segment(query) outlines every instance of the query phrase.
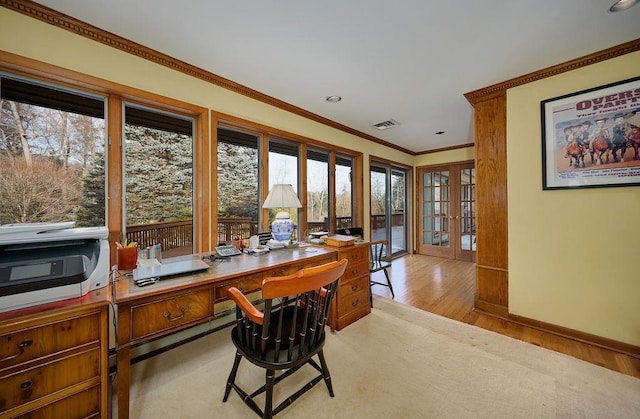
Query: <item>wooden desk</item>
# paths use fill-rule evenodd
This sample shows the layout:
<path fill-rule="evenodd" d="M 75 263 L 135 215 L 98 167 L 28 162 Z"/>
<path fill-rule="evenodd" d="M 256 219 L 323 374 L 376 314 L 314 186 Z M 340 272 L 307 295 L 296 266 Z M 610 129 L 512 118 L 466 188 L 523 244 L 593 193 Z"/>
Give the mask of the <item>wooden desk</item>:
<path fill-rule="evenodd" d="M 143 287 L 137 287 L 130 278 L 120 277 L 114 287 L 114 300 L 117 306 L 117 363 L 118 419 L 129 418 L 130 358 L 132 345 L 170 334 L 214 319 L 227 313 L 228 309 L 234 306 L 227 301 L 227 289 L 233 286 L 238 288 L 244 293 L 259 292 L 264 277 L 288 275 L 300 269 L 336 260 L 337 254 L 335 249 L 315 247 L 313 252 L 308 252 L 305 248 L 281 249 L 260 255 L 250 255 L 244 254 L 232 257 L 230 261 L 215 261 L 208 270 L 191 275 L 186 275 L 164 279 L 155 284 Z M 202 255 L 191 255 L 174 259 L 201 258 Z"/>

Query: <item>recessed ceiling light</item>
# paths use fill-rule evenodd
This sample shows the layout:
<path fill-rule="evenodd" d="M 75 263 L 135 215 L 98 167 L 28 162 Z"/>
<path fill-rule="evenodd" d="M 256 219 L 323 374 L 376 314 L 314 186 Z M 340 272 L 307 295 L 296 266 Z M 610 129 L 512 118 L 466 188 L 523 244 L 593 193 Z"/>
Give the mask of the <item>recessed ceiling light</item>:
<path fill-rule="evenodd" d="M 439 135 L 446 133 L 445 132 L 445 131 L 439 131 L 434 134 Z"/>
<path fill-rule="evenodd" d="M 333 96 L 327 96 L 325 100 L 328 102 L 332 103 L 336 103 L 341 101 L 342 100 L 341 96 L 335 95 L 331 95 Z"/>
<path fill-rule="evenodd" d="M 617 0 L 609 9 L 610 12 L 616 12 L 625 10 L 633 6 L 639 2 L 640 2 L 640 0 Z"/>

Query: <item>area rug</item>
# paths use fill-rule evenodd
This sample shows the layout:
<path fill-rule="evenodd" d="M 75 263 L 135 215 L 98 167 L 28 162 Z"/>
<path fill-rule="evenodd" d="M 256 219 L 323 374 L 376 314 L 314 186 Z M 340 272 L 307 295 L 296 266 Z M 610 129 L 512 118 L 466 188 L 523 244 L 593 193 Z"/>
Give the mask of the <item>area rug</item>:
<path fill-rule="evenodd" d="M 332 376 L 335 397 L 330 398 L 324 383 L 320 383 L 277 416 L 281 418 L 614 418 L 640 418 L 640 379 L 625 375 L 558 353 L 479 328 L 426 312 L 376 296 L 371 314 L 338 332 L 328 334 L 324 353 Z M 131 386 L 131 418 L 257 418 L 233 391 L 226 403 L 222 403 L 225 383 L 232 365 L 235 351 L 230 339 L 230 329 L 224 329 L 133 365 Z M 296 389 L 315 372 L 308 366 L 276 386 L 274 406 Z M 243 360 L 238 373 L 237 384 L 252 390 L 264 384 L 264 371 Z"/>

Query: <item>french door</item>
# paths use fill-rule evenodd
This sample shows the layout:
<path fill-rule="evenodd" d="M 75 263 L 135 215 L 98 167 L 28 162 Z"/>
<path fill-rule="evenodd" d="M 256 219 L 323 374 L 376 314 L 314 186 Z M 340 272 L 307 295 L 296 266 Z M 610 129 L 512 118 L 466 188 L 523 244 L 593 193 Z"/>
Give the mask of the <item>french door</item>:
<path fill-rule="evenodd" d="M 475 214 L 476 210 L 475 195 L 475 172 L 474 161 L 449 165 L 418 168 L 419 187 L 419 224 L 418 253 L 428 255 L 468 261 L 475 261 L 476 240 L 476 231 Z"/>

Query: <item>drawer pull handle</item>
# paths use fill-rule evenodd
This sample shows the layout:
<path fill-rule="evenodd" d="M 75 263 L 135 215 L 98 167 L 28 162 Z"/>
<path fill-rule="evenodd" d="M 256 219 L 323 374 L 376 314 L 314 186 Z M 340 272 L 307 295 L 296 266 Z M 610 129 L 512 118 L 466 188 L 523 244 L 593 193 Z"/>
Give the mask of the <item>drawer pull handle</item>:
<path fill-rule="evenodd" d="M 24 349 L 32 345 L 33 341 L 29 339 L 27 339 L 18 344 L 17 347 L 19 349 L 19 353 L 7 357 L 0 360 L 0 362 L 3 362 L 11 360 L 16 358 L 24 353 Z"/>
<path fill-rule="evenodd" d="M 353 284 L 351 288 L 354 292 L 359 290 L 359 288 L 358 284 Z"/>
<path fill-rule="evenodd" d="M 354 308 L 358 306 L 359 302 L 359 300 L 356 300 L 351 303 L 352 307 L 354 307 Z"/>
<path fill-rule="evenodd" d="M 23 390 L 29 389 L 33 384 L 32 380 L 25 380 L 20 384 L 20 388 Z"/>
<path fill-rule="evenodd" d="M 353 276 L 356 276 L 358 274 L 358 270 L 357 269 L 353 269 L 351 272 Z"/>
<path fill-rule="evenodd" d="M 164 317 L 171 321 L 176 321 L 183 318 L 185 314 L 189 309 L 186 305 L 181 308 L 181 314 L 177 316 L 173 316 L 168 310 L 163 313 Z"/>

